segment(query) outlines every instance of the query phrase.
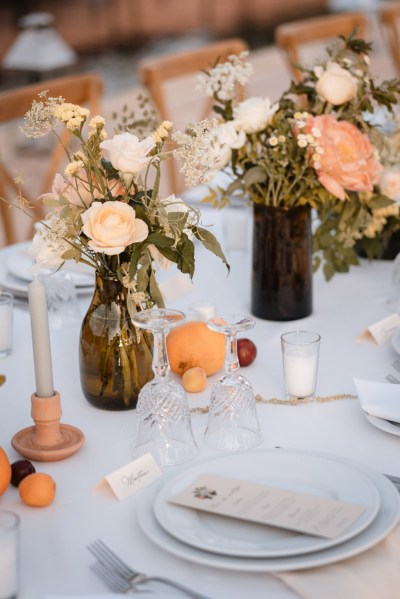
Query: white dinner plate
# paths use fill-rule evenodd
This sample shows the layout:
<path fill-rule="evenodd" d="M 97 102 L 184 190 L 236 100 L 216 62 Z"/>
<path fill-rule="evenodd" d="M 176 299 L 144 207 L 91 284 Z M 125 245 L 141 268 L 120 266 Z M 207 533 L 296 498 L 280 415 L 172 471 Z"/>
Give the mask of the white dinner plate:
<path fill-rule="evenodd" d="M 246 557 L 277 557 L 303 554 L 321 550 L 343 542 L 357 535 L 370 524 L 378 512 L 380 501 L 379 494 L 375 486 L 367 476 L 352 466 L 338 462 L 334 458 L 288 452 L 282 450 L 269 453 L 250 452 L 239 454 L 233 459 L 229 454 L 185 468 L 184 472 L 174 476 L 160 488 L 154 499 L 153 510 L 159 525 L 168 533 L 182 542 L 203 550 L 226 555 Z M 323 538 L 274 527 L 219 516 L 170 503 L 169 499 L 182 491 L 203 474 L 221 475 L 260 484 L 362 505 L 366 508 L 353 525 L 337 538 Z"/>
<path fill-rule="evenodd" d="M 29 283 L 33 280 L 32 268 L 35 262 L 34 257 L 30 255 L 28 250 L 31 246 L 31 241 L 14 244 L 8 256 L 6 264 L 9 272 L 15 277 Z M 81 263 L 75 263 L 75 261 L 67 261 L 62 268 L 69 273 L 76 287 L 93 287 L 94 283 L 94 274 L 93 269 L 86 265 Z M 41 269 L 42 274 L 50 274 L 58 269 Z"/>
<path fill-rule="evenodd" d="M 389 433 L 395 435 L 400 436 L 400 423 L 398 423 L 373 416 L 370 415 L 364 412 L 367 419 L 372 425 L 381 430 Z"/>
<path fill-rule="evenodd" d="M 28 295 L 28 282 L 16 277 L 8 270 L 7 263 L 9 258 L 15 251 L 15 247 L 21 244 L 14 244 L 1 249 L 0 254 L 0 286 L 14 294 L 17 297 L 21 299 L 27 299 Z M 93 293 L 94 283 L 94 277 L 92 286 L 76 287 L 77 293 L 81 295 L 89 293 Z"/>
<path fill-rule="evenodd" d="M 158 523 L 154 515 L 152 507 L 152 500 L 163 484 L 162 480 L 150 494 L 145 492 L 140 499 L 136 513 L 138 522 L 144 534 L 158 546 L 182 559 L 212 567 L 239 571 L 268 572 L 290 570 L 299 570 L 322 566 L 352 557 L 365 551 L 373 546 L 388 535 L 400 519 L 400 497 L 394 485 L 382 475 L 367 467 L 362 464 L 343 458 L 330 456 L 322 453 L 291 450 L 292 457 L 301 454 L 318 456 L 334 459 L 339 463 L 345 464 L 365 474 L 378 490 L 381 502 L 377 516 L 367 528 L 355 537 L 338 545 L 319 551 L 296 556 L 287 556 L 272 558 L 252 558 L 229 556 L 204 551 L 181 542 L 166 532 Z M 280 449 L 260 451 L 256 454 L 272 455 L 276 451 L 289 451 Z M 237 456 L 230 456 L 231 460 L 235 463 Z"/>

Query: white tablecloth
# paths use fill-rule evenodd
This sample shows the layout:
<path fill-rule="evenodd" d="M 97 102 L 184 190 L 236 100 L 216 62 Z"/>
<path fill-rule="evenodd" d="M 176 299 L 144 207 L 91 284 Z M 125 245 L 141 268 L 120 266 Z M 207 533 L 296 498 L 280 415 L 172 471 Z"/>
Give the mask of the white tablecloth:
<path fill-rule="evenodd" d="M 172 576 L 213 598 L 264 598 L 289 599 L 298 596 L 269 574 L 251 574 L 207 568 L 172 556 L 149 541 L 139 528 L 135 513 L 138 497 L 119 502 L 110 495 L 94 494 L 94 488 L 102 477 L 130 461 L 135 434 L 135 411 L 109 412 L 99 410 L 88 404 L 81 392 L 78 365 L 78 347 L 79 325 L 51 332 L 55 388 L 61 393 L 63 412 L 62 421 L 78 427 L 86 434 L 86 443 L 79 452 L 67 460 L 53 463 L 36 463 L 37 470 L 51 474 L 57 482 L 57 497 L 49 508 L 35 509 L 21 504 L 16 488 L 10 487 L 0 499 L 0 508 L 16 511 L 21 517 L 21 599 L 42 599 L 47 595 L 84 595 L 106 592 L 105 588 L 89 569 L 92 558 L 85 546 L 98 537 L 108 543 L 137 568 L 149 573 Z M 283 397 L 283 380 L 281 359 L 280 336 L 283 332 L 299 328 L 319 332 L 322 337 L 317 390 L 320 395 L 355 393 L 353 377 L 383 381 L 397 355 L 389 344 L 380 347 L 356 341 L 358 334 L 370 324 L 388 316 L 385 303 L 390 287 L 391 263 L 363 261 L 361 266 L 352 269 L 350 274 L 338 275 L 328 284 L 320 272 L 315 275 L 313 315 L 300 321 L 283 323 L 257 320 L 257 326 L 246 334 L 258 345 L 258 355 L 254 364 L 242 371 L 257 392 L 266 397 Z M 357 400 L 348 399 L 322 404 L 297 405 L 258 405 L 258 411 L 265 439 L 262 447 L 282 447 L 322 451 L 359 460 L 379 471 L 400 475 L 399 438 L 376 429 L 367 422 Z M 32 423 L 30 416 L 30 396 L 35 388 L 29 315 L 25 309 L 15 308 L 14 353 L 0 361 L 0 371 L 7 376 L 7 382 L 0 390 L 0 443 L 12 462 L 20 457 L 9 445 L 13 434 Z M 224 268 L 214 256 L 199 250 L 196 262 L 195 282 L 190 292 L 174 301 L 170 306 L 185 310 L 196 300 L 211 300 L 220 309 L 250 313 L 250 255 L 230 256 L 232 271 L 228 278 Z M 206 422 L 206 415 L 193 414 L 193 426 L 202 459 L 212 454 L 201 441 Z M 207 405 L 214 375 L 203 393 L 189 395 L 190 406 Z M 82 312 L 88 304 L 88 297 L 81 300 Z"/>

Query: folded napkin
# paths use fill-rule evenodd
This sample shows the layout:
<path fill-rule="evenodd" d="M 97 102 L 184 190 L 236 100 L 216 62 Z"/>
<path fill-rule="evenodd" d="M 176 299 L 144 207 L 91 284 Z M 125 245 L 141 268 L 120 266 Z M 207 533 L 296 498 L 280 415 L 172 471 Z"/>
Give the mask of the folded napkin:
<path fill-rule="evenodd" d="M 400 385 L 387 383 L 383 383 L 359 379 L 354 378 L 354 382 L 357 390 L 357 394 L 363 410 L 372 416 L 400 423 Z M 400 597 L 400 589 L 399 594 Z"/>
<path fill-rule="evenodd" d="M 307 599 L 399 599 L 400 595 L 400 524 L 385 539 L 366 552 L 352 558 L 327 566 L 296 572 L 280 572 L 274 574 L 302 598 Z"/>

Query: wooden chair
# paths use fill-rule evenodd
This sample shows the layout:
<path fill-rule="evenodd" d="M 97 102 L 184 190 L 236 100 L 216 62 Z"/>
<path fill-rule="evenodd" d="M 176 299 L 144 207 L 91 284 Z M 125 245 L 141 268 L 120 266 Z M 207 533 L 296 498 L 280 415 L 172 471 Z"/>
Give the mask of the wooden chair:
<path fill-rule="evenodd" d="M 167 88 L 169 83 L 175 83 L 179 79 L 190 75 L 195 76 L 203 70 L 212 67 L 218 59 L 223 63 L 231 55 L 238 55 L 242 52 L 249 50 L 247 43 L 243 40 L 238 38 L 233 38 L 209 44 L 201 48 L 185 52 L 176 53 L 146 60 L 140 63 L 138 69 L 138 75 L 142 85 L 147 92 L 151 101 L 158 113 L 161 120 L 167 120 L 174 121 L 167 99 Z M 213 98 L 205 98 L 200 103 L 200 115 L 188 114 L 186 122 L 201 120 L 210 114 L 213 102 Z M 182 187 L 174 160 L 168 160 L 168 167 L 171 191 L 177 193 Z M 237 92 L 240 100 L 244 98 L 244 90 L 242 89 Z M 190 86 L 192 90 L 196 83 L 192 81 Z M 190 104 L 189 112 L 194 108 Z"/>
<path fill-rule="evenodd" d="M 48 90 L 49 96 L 56 97 L 62 96 L 67 102 L 88 106 L 93 116 L 100 113 L 100 100 L 103 89 L 103 80 L 95 74 L 86 74 L 60 78 L 18 88 L 0 93 L 0 125 L 4 125 L 18 119 L 21 119 L 30 108 L 33 100 L 38 98 L 38 94 L 44 90 Z M 0 201 L 0 211 L 4 232 L 5 245 L 13 243 L 24 238 L 28 239 L 32 236 L 34 220 L 31 220 L 28 230 L 23 234 L 21 226 L 21 219 L 13 218 L 12 212 L 17 212 L 4 201 Z M 6 149 L 3 144 L 2 155 L 0 161 L 0 197 L 15 203 L 20 191 L 9 168 L 5 163 Z M 52 182 L 61 162 L 66 156 L 61 144 L 57 144 L 50 157 L 44 175 L 40 184 L 40 194 L 51 191 Z M 22 189 L 22 196 L 27 199 L 32 207 L 30 211 L 35 219 L 41 220 L 44 216 L 43 207 L 26 189 Z M 65 130 L 62 135 L 63 142 L 67 143 L 71 134 Z M 17 137 L 15 133 L 13 140 Z"/>
<path fill-rule="evenodd" d="M 385 37 L 398 73 L 400 76 L 400 34 L 399 30 L 400 18 L 400 2 L 392 2 L 391 4 L 381 8 L 379 12 L 379 18 L 384 30 L 384 37 Z"/>
<path fill-rule="evenodd" d="M 365 33 L 367 25 L 367 17 L 362 13 L 341 13 L 331 15 L 321 16 L 285 23 L 277 27 L 275 31 L 275 43 L 285 54 L 291 71 L 296 81 L 300 81 L 303 76 L 302 72 L 296 69 L 295 65 L 300 63 L 300 47 L 303 45 L 336 37 L 340 35 L 348 36 L 358 26 L 358 34 L 361 38 Z"/>

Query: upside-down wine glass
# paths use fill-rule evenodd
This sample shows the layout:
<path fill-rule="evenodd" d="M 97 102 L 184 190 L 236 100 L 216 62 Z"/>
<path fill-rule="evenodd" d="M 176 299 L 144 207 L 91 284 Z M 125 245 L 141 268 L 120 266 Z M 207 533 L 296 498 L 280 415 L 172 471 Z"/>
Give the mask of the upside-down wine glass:
<path fill-rule="evenodd" d="M 138 430 L 135 449 L 135 455 L 142 455 L 150 452 L 160 466 L 169 466 L 178 464 L 188 461 L 197 455 L 198 449 L 193 436 L 190 417 L 190 411 L 184 388 L 168 378 L 169 365 L 166 347 L 166 337 L 170 329 L 184 321 L 185 315 L 178 310 L 156 308 L 138 313 L 132 316 L 132 321 L 135 326 L 144 329 L 148 329 L 152 332 L 154 339 L 153 362 L 154 379 L 145 384 L 139 394 L 136 411 L 138 419 Z"/>
<path fill-rule="evenodd" d="M 226 450 L 241 450 L 251 448 L 259 444 L 262 440 L 256 409 L 255 397 L 251 386 L 248 380 L 238 373 L 239 367 L 237 348 L 237 333 L 255 327 L 255 320 L 250 317 L 233 314 L 228 314 L 221 316 L 216 316 L 207 322 L 209 328 L 214 331 L 224 333 L 226 340 L 225 375 L 213 385 L 210 402 L 207 427 L 204 436 L 204 440 L 207 445 L 215 449 Z"/>

